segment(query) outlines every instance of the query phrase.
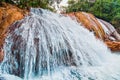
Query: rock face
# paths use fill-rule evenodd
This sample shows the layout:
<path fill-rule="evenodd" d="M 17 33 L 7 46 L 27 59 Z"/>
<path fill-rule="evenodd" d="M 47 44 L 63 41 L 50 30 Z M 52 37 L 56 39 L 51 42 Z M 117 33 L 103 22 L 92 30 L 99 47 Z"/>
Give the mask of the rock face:
<path fill-rule="evenodd" d="M 84 25 L 85 27 L 86 28 L 95 34 L 96 38 L 98 38 L 104 41 L 108 46 L 111 50 L 116 51 L 120 51 L 120 36 L 117 32 L 112 25 L 100 19 L 98 19 L 91 14 L 90 13 L 80 12 L 77 12 L 73 13 L 69 13 L 68 15 L 72 17 L 73 20 L 74 18 L 78 20 L 79 23 L 80 21 L 81 25 Z M 2 48 L 4 41 L 5 36 L 6 38 L 7 32 L 7 31 L 10 25 L 16 21 L 21 19 L 24 18 L 25 14 L 27 14 L 27 12 L 16 7 L 9 4 L 3 3 L 2 3 L 0 7 L 0 61 L 2 61 L 4 54 L 4 50 L 3 52 Z"/>
<path fill-rule="evenodd" d="M 75 14 L 78 19 L 85 27 L 91 31 L 93 31 L 97 38 L 100 38 L 104 40 L 105 38 L 105 33 L 102 27 L 95 17 L 91 14 L 83 12 L 78 12 L 80 13 L 75 13 Z"/>
<path fill-rule="evenodd" d="M 91 14 L 90 13 L 80 12 L 73 12 L 75 13 L 71 13 L 67 14 L 71 17 L 72 17 L 72 19 L 76 18 L 79 23 L 80 21 L 81 25 L 85 25 L 83 26 L 89 30 L 89 31 L 94 32 L 95 36 L 100 39 L 103 40 L 112 51 L 120 51 L 120 35 L 111 24 L 103 20 L 99 19 L 98 19 Z"/>
<path fill-rule="evenodd" d="M 120 35 L 113 26 L 109 23 L 103 20 L 99 19 L 98 20 L 99 22 L 103 28 L 106 34 L 108 40 L 116 41 L 120 41 Z"/>
<path fill-rule="evenodd" d="M 6 3 L 1 3 L 0 10 L 0 56 L 1 54 L 0 58 L 0 62 L 3 58 L 3 52 L 1 46 L 3 45 L 5 36 L 6 36 L 6 31 L 10 25 L 14 22 L 23 18 L 25 13 L 26 13 L 26 12 L 16 7 Z"/>
<path fill-rule="evenodd" d="M 112 51 L 120 51 L 120 42 L 111 41 L 107 41 L 105 42 Z"/>

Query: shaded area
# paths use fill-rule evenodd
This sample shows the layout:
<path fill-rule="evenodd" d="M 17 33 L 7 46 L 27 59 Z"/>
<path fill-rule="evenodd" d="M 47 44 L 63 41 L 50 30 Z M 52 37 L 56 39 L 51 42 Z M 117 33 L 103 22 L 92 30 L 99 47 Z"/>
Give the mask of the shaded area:
<path fill-rule="evenodd" d="M 14 22 L 23 18 L 26 13 L 27 12 L 16 7 L 6 3 L 1 3 L 0 10 L 0 47 L 3 45 L 5 36 L 6 36 L 6 31 L 10 25 Z M 3 54 L 3 52 L 1 48 L 0 49 L 0 54 Z M 0 55 L 0 62 L 2 58 L 1 57 Z"/>

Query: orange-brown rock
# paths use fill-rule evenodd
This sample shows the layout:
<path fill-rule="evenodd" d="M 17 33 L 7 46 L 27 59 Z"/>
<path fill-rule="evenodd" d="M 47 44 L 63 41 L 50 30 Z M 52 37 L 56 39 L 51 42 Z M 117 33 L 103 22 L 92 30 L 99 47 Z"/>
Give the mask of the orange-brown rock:
<path fill-rule="evenodd" d="M 97 18 L 92 15 L 93 14 L 82 12 L 73 12 L 75 13 L 71 13 L 67 14 L 69 15 L 73 18 L 71 19 L 75 19 L 75 17 L 78 21 L 79 22 L 83 24 L 81 25 L 83 25 L 89 30 L 94 32 L 97 38 L 99 38 L 103 40 L 108 46 L 111 50 L 116 51 L 120 51 L 120 42 L 118 41 L 112 41 L 109 36 L 110 36 L 112 35 L 107 35 L 105 31 Z M 25 17 L 23 16 L 27 13 L 26 12 L 16 7 L 9 4 L 3 3 L 2 4 L 1 8 L 0 6 L 0 61 L 2 61 L 4 54 L 4 52 L 2 48 L 1 47 L 2 46 L 4 42 L 4 38 L 5 38 L 7 34 L 6 32 L 10 25 L 16 21 L 21 19 Z M 110 33 L 115 36 L 113 36 L 114 37 L 119 39 L 119 36 L 118 38 L 119 34 L 116 32 Z M 102 22 L 106 24 L 104 21 L 100 21 Z M 116 36 L 114 35 L 118 35 Z"/>
<path fill-rule="evenodd" d="M 0 55 L 0 63 L 3 59 L 4 55 L 4 52 L 1 48 Z"/>
<path fill-rule="evenodd" d="M 83 26 L 89 30 L 89 31 L 93 31 L 96 37 L 103 40 L 112 51 L 120 51 L 120 35 L 114 28 L 111 24 L 103 20 L 99 19 L 98 19 L 93 15 L 89 13 L 83 12 L 75 12 L 67 14 L 73 19 L 76 18 L 78 22 L 79 22 L 83 25 L 85 25 Z"/>
<path fill-rule="evenodd" d="M 107 41 L 105 42 L 112 51 L 120 51 L 120 42 L 112 41 Z"/>
<path fill-rule="evenodd" d="M 84 24 L 84 28 L 85 26 L 88 30 L 93 31 L 94 31 L 94 32 L 96 36 L 97 37 L 103 39 L 105 39 L 106 35 L 105 37 L 105 33 L 103 29 L 98 21 L 92 14 L 83 12 L 73 12 L 75 13 L 70 13 L 67 15 L 74 16 L 77 18 L 78 22 L 82 23 L 83 26 Z"/>
<path fill-rule="evenodd" d="M 2 3 L 0 6 L 0 62 L 2 60 L 3 56 L 3 52 L 1 46 L 3 45 L 5 36 L 6 36 L 6 31 L 12 23 L 23 18 L 26 12 L 16 7 L 6 3 Z"/>

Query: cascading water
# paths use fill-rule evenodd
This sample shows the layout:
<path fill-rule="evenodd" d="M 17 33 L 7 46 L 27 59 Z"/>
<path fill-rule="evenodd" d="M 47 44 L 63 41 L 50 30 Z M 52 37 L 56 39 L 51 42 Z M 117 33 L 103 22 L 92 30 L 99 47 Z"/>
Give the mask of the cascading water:
<path fill-rule="evenodd" d="M 46 10 L 32 8 L 30 14 L 23 19 L 11 25 L 8 36 L 5 40 L 4 49 L 5 56 L 3 61 L 0 66 L 1 66 L 0 75 L 0 79 L 7 80 L 119 80 L 120 78 L 120 68 L 119 70 L 120 65 L 118 61 L 120 61 L 118 56 L 113 55 L 107 48 L 102 41 L 97 40 L 92 33 L 85 29 L 81 26 L 77 22 L 72 20 L 68 17 L 50 12 Z"/>

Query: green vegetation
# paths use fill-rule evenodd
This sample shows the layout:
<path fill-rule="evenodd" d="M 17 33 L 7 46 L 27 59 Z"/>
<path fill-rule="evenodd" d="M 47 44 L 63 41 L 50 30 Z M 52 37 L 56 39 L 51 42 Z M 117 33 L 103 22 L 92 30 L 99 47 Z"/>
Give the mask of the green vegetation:
<path fill-rule="evenodd" d="M 69 6 L 66 8 L 66 12 L 71 12 L 82 11 L 89 12 L 93 14 L 97 17 L 105 20 L 111 23 L 116 27 L 120 27 L 120 0 L 69 0 L 68 2 Z M 0 2 L 5 2 L 16 5 L 20 8 L 25 9 L 29 9 L 31 7 L 42 7 L 40 8 L 48 9 L 53 11 L 54 9 L 49 6 L 55 1 L 53 0 L 0 0 Z M 60 1 L 62 0 L 58 0 L 58 2 Z"/>
<path fill-rule="evenodd" d="M 40 7 L 45 9 L 54 10 L 50 7 L 49 6 L 49 0 L 0 0 L 0 2 L 4 2 L 16 5 L 20 8 L 25 9 L 27 9 L 31 7 Z"/>
<path fill-rule="evenodd" d="M 93 14 L 97 17 L 105 20 L 113 24 L 114 26 L 119 27 L 120 27 L 120 0 L 97 0 L 94 2 L 89 2 L 89 0 L 78 0 L 78 2 L 74 2 L 74 0 L 69 0 L 68 4 L 69 3 L 68 9 L 67 7 L 66 11 L 69 12 L 78 11 L 82 11 L 89 12 Z"/>

